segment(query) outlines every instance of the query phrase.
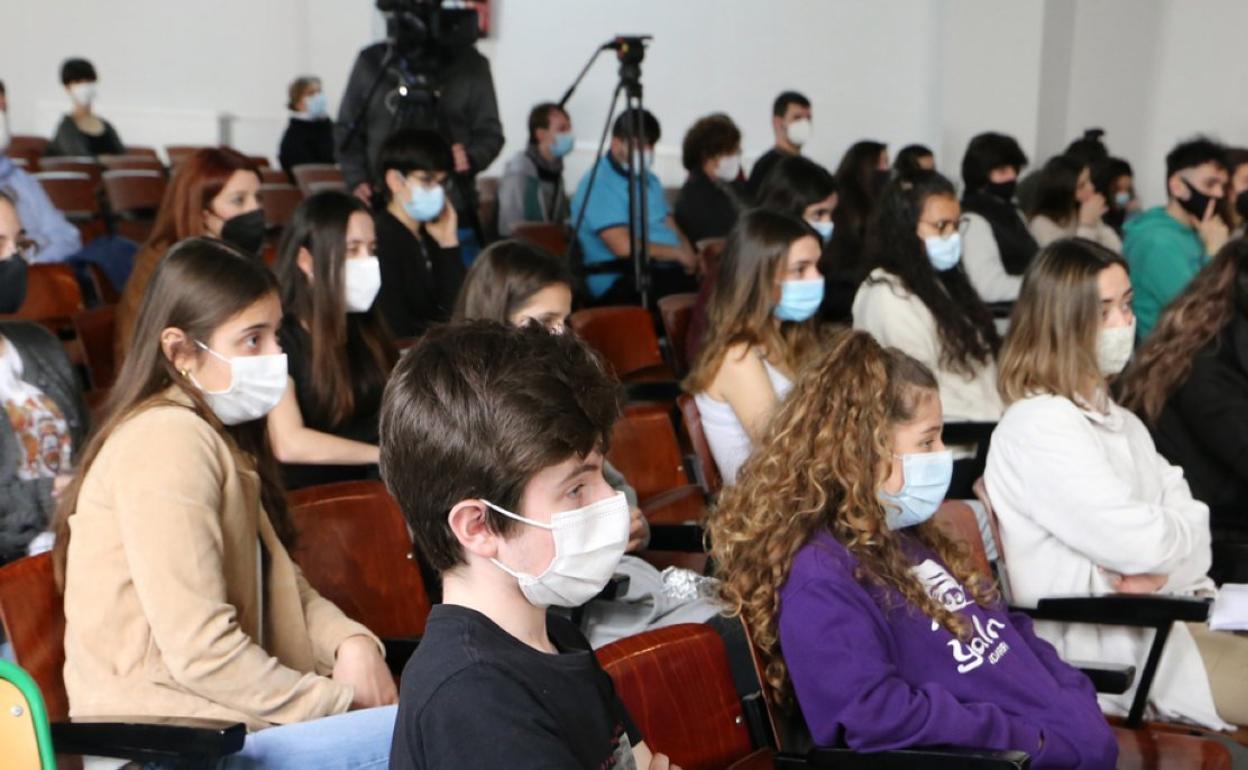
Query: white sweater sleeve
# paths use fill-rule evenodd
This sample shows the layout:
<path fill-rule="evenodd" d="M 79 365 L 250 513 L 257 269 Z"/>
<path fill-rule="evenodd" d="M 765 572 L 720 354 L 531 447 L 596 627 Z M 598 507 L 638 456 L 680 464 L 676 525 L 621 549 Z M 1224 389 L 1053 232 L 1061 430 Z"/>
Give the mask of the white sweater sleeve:
<path fill-rule="evenodd" d="M 933 319 L 920 299 L 882 280 L 872 280 L 873 276 L 861 285 L 853 306 L 853 328 L 867 331 L 882 345 L 897 348 L 920 361 L 934 371 L 939 369 L 940 346 Z"/>
<path fill-rule="evenodd" d="M 1105 455 L 1088 419 L 1068 400 L 1054 397 L 1016 403 L 994 436 L 988 473 L 997 478 L 989 485 L 1007 491 L 1010 505 L 1069 548 L 1102 567 L 1123 574 L 1171 574 L 1190 568 L 1189 561 L 1200 561 L 1199 554 L 1204 552 L 1204 568 L 1208 567 L 1209 540 L 1206 509 L 1204 526 L 1200 526 L 1200 512 L 1194 510 L 1189 494 L 1170 489 L 1160 503 L 1150 503 L 1134 498 L 1130 482 L 1121 477 Z"/>
<path fill-rule="evenodd" d="M 990 225 L 982 216 L 968 213 L 968 224 L 963 240 L 963 263 L 971 283 L 985 302 L 1000 302 L 1017 300 L 1022 277 L 1008 274 L 1001 260 L 998 247 Z"/>

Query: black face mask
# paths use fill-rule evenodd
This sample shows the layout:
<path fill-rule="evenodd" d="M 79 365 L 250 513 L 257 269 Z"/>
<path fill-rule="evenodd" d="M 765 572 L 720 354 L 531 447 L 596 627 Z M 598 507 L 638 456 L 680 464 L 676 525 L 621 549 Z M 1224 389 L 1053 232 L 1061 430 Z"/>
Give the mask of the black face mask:
<path fill-rule="evenodd" d="M 241 214 L 226 220 L 221 232 L 221 238 L 249 255 L 259 257 L 266 231 L 266 227 L 263 210 L 258 209 L 247 213 Z"/>
<path fill-rule="evenodd" d="M 1243 218 L 1248 219 L 1248 190 L 1245 190 L 1236 196 L 1235 207 L 1238 214 Z"/>
<path fill-rule="evenodd" d="M 1017 186 L 1017 180 L 1010 180 L 1012 181 L 1001 183 L 990 183 L 985 186 L 984 191 L 989 194 L 1006 202 L 1012 202 L 1014 197 Z"/>
<path fill-rule="evenodd" d="M 1203 220 L 1210 202 L 1218 199 L 1200 192 L 1187 180 L 1180 177 L 1180 179 L 1189 192 L 1189 197 L 1185 200 L 1178 200 L 1179 205 L 1198 220 Z M 1215 207 L 1215 216 L 1217 212 Z"/>
<path fill-rule="evenodd" d="M 21 306 L 25 298 L 27 285 L 27 263 L 19 254 L 15 254 L 10 257 L 0 261 L 0 314 L 6 314 L 15 313 Z"/>

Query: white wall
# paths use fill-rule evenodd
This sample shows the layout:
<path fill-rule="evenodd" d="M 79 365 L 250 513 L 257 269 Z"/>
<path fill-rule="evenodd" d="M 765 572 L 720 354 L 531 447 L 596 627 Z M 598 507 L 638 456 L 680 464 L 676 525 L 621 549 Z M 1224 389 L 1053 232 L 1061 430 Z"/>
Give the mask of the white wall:
<path fill-rule="evenodd" d="M 479 47 L 491 59 L 507 141 L 503 159 L 523 145 L 528 107 L 540 100 L 557 99 L 595 47 L 617 33 L 649 33 L 655 37 L 642 68 L 647 103 L 664 125 L 658 169 L 668 184 L 680 184 L 679 147 L 683 131 L 700 115 L 723 109 L 742 127 L 747 161 L 771 145 L 770 102 L 781 89 L 798 88 L 814 100 L 815 134 L 807 154 L 832 167 L 845 147 L 861 137 L 886 140 L 894 151 L 914 140 L 934 147 L 941 168 L 956 179 L 962 150 L 971 135 L 990 128 L 1013 134 L 1037 163 L 1090 126 L 1103 126 L 1112 151 L 1133 161 L 1146 202 L 1161 198 L 1162 156 L 1177 139 L 1205 129 L 1231 142 L 1248 143 L 1248 115 L 1235 98 L 1248 88 L 1248 68 L 1239 39 L 1248 22 L 1248 3 L 1238 0 L 1062 0 L 1005 3 L 989 0 L 494 0 L 494 33 Z M 49 134 L 67 103 L 56 74 L 62 57 L 79 54 L 92 59 L 101 73 L 99 108 L 132 144 L 208 143 L 219 139 L 221 115 L 234 115 L 232 141 L 245 151 L 273 156 L 285 119 L 285 86 L 296 75 L 310 71 L 323 77 L 332 105 L 340 96 L 356 52 L 382 30 L 370 0 L 216 0 L 212 4 L 162 0 L 42 0 L 17 4 L 3 13 L 5 44 L 0 47 L 0 76 L 8 85 L 13 131 Z M 606 53 L 569 103 L 579 142 L 569 170 L 577 175 L 595 146 L 616 77 L 616 62 Z"/>

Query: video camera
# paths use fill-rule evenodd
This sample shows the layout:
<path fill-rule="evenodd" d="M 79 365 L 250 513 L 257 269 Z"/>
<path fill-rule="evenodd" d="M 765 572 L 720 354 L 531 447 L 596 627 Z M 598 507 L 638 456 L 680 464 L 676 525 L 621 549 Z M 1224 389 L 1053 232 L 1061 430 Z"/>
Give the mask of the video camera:
<path fill-rule="evenodd" d="M 479 22 L 477 13 L 465 0 L 376 0 L 376 8 L 386 17 L 388 41 L 406 54 L 435 49 L 451 51 L 472 45 L 479 36 Z"/>

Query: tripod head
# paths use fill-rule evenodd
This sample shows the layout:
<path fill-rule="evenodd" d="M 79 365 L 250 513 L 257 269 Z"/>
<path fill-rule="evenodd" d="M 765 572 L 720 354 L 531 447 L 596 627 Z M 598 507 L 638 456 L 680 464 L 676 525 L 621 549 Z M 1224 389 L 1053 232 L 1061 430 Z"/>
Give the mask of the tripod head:
<path fill-rule="evenodd" d="M 640 93 L 641 63 L 644 58 L 647 43 L 653 38 L 649 35 L 618 35 L 612 40 L 602 46 L 603 50 L 614 50 L 620 63 L 620 79 L 629 94 Z"/>

